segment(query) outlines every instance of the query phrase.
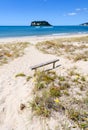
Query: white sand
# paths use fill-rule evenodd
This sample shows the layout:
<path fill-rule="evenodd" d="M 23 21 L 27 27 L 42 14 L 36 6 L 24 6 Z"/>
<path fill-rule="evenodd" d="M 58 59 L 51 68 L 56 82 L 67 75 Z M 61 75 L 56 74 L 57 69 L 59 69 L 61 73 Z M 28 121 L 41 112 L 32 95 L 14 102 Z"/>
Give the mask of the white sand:
<path fill-rule="evenodd" d="M 39 52 L 34 48 L 36 47 L 30 47 L 25 50 L 26 52 L 26 54 L 22 57 L 18 58 L 11 62 L 1 67 L 0 68 L 0 130 L 13 130 L 11 129 L 18 130 L 27 130 L 28 127 L 28 130 L 36 130 L 39 126 L 40 125 L 35 122 L 37 121 L 35 119 L 33 125 L 31 119 L 32 114 L 30 114 L 29 108 L 21 112 L 20 108 L 20 104 L 31 100 L 31 92 L 33 88 L 30 87 L 32 86 L 31 83 L 33 82 L 26 82 L 26 78 L 24 77 L 15 78 L 15 75 L 22 72 L 26 74 L 27 75 L 31 75 L 32 73 L 30 70 L 30 66 L 35 64 L 50 60 L 55 58 L 55 56 L 43 54 Z M 37 130 L 42 130 L 41 129 L 42 126 L 39 127 L 41 128 Z"/>
<path fill-rule="evenodd" d="M 0 38 L 0 44 L 1 44 L 4 43 L 2 44 L 6 43 L 10 43 L 23 42 L 29 42 L 33 44 L 35 44 L 39 42 L 50 40 L 60 38 L 67 38 L 71 37 L 69 38 L 73 37 L 77 37 L 88 36 L 88 34 L 75 34 L 71 35 L 65 35 L 61 36 L 57 35 L 45 36 L 40 36 L 42 37 L 38 36 L 30 36 L 20 37 L 6 38 Z"/>
<path fill-rule="evenodd" d="M 87 72 L 88 62 L 84 62 L 72 64 L 71 62 L 61 57 L 57 57 L 49 54 L 44 54 L 38 51 L 34 46 L 31 46 L 25 49 L 25 55 L 16 59 L 13 61 L 5 65 L 1 66 L 0 67 L 0 130 L 41 130 L 48 130 L 48 128 L 46 128 L 45 124 L 42 119 L 40 122 L 36 117 L 32 118 L 32 114 L 29 108 L 24 109 L 22 112 L 20 109 L 20 105 L 21 103 L 26 104 L 27 108 L 28 107 L 28 101 L 31 101 L 32 97 L 32 91 L 33 81 L 31 80 L 28 82 L 26 82 L 26 77 L 21 77 L 15 78 L 15 75 L 19 73 L 23 73 L 27 75 L 32 75 L 33 71 L 30 70 L 30 66 L 40 63 L 55 59 L 55 58 L 59 58 L 61 60 L 57 63 L 63 65 L 55 70 L 59 73 L 63 73 L 65 69 L 67 69 L 72 67 L 75 65 L 77 65 L 82 72 L 85 73 Z M 16 38 L 0 39 L 0 43 L 18 42 L 18 41 L 35 43 L 40 41 L 45 40 L 53 39 L 53 37 L 49 37 L 46 39 L 44 38 L 46 37 L 38 37 L 36 38 Z M 55 125 L 59 123 L 54 119 L 52 117 L 49 121 L 49 125 L 51 128 L 51 130 L 54 130 Z M 63 121 L 62 117 L 59 116 L 60 120 Z M 74 129 L 77 130 L 79 129 Z M 67 35 L 66 37 L 68 37 Z M 81 67 L 80 65 L 81 63 Z M 60 130 L 62 130 L 61 128 Z"/>

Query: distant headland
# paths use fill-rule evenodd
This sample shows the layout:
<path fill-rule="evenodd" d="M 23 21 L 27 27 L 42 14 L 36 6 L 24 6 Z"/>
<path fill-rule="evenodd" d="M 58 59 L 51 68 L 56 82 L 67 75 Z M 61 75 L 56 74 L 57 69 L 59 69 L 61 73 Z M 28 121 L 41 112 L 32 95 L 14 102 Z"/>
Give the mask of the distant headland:
<path fill-rule="evenodd" d="M 52 26 L 49 22 L 45 21 L 32 21 L 31 24 L 31 26 Z"/>
<path fill-rule="evenodd" d="M 88 26 L 88 22 L 81 24 L 83 26 Z"/>

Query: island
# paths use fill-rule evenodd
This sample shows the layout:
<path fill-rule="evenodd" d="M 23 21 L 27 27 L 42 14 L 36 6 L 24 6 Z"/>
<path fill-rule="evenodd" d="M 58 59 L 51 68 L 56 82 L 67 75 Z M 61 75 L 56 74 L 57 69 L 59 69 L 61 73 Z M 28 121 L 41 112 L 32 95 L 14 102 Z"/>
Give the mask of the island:
<path fill-rule="evenodd" d="M 81 26 L 88 26 L 88 22 L 81 24 Z"/>
<path fill-rule="evenodd" d="M 31 26 L 53 26 L 47 22 L 48 21 L 32 21 L 31 24 Z"/>

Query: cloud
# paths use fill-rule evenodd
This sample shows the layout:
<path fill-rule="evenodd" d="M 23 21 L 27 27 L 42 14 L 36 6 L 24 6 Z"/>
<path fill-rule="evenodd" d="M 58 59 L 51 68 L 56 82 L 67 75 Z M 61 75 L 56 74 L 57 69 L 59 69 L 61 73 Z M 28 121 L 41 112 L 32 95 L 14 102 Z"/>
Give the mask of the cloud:
<path fill-rule="evenodd" d="M 69 12 L 69 13 L 62 15 L 65 16 L 73 16 L 78 15 L 82 13 L 88 13 L 88 8 L 76 8 L 73 12 Z"/>
<path fill-rule="evenodd" d="M 78 8 L 74 10 L 78 11 L 82 11 L 81 10 L 80 8 Z"/>
<path fill-rule="evenodd" d="M 74 12 L 73 12 L 72 13 L 68 13 L 69 16 L 73 16 L 78 14 Z"/>
<path fill-rule="evenodd" d="M 88 10 L 88 8 L 83 8 L 83 10 Z"/>
<path fill-rule="evenodd" d="M 79 11 L 84 11 L 82 10 L 87 11 L 88 9 L 88 8 L 77 8 L 74 10 Z"/>

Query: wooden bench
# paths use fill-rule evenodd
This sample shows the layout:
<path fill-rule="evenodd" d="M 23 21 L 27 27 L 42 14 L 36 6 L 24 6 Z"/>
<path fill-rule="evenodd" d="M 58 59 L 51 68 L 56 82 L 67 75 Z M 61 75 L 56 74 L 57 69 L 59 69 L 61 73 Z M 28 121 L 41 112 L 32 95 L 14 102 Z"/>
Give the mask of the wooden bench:
<path fill-rule="evenodd" d="M 36 70 L 38 68 L 51 64 L 53 64 L 53 69 L 56 68 L 55 63 L 59 61 L 59 59 L 54 59 L 54 60 L 43 63 L 33 66 L 29 67 L 32 69 L 30 70 Z M 60 66 L 60 65 L 59 64 L 59 66 Z"/>

